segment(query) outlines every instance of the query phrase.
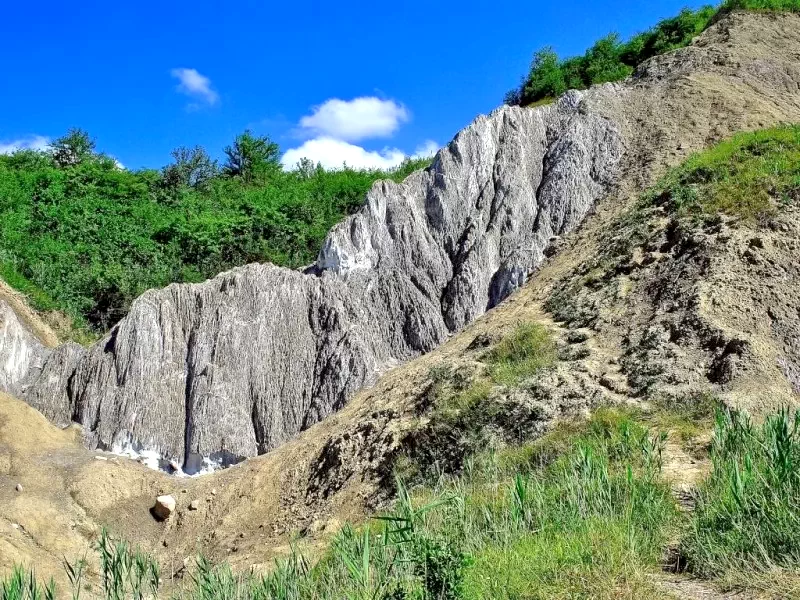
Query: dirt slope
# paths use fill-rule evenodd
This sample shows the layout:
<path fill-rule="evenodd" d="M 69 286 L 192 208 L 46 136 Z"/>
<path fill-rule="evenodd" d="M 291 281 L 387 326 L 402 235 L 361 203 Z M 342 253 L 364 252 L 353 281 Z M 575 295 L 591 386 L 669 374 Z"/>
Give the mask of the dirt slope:
<path fill-rule="evenodd" d="M 348 406 L 277 450 L 213 475 L 191 480 L 170 478 L 129 461 L 85 450 L 75 429 L 58 430 L 22 402 L 0 395 L 0 571 L 17 562 L 35 564 L 42 573 L 59 573 L 61 557 L 81 555 L 103 524 L 160 557 L 166 577 L 179 576 L 185 560 L 201 550 L 215 560 L 226 558 L 237 568 L 264 568 L 274 556 L 287 552 L 290 537 L 304 532 L 300 545 L 312 550 L 347 519 L 360 519 L 383 500 L 382 485 L 407 435 L 425 422 L 423 411 L 432 367 L 445 364 L 471 372 L 479 368 L 482 347 L 523 321 L 538 321 L 550 327 L 568 357 L 516 402 L 534 431 L 563 413 L 580 413 L 601 402 L 641 401 L 642 380 L 636 374 L 655 361 L 663 369 L 648 385 L 665 394 L 709 387 L 727 393 L 732 401 L 748 402 L 754 387 L 766 386 L 782 401 L 796 399 L 789 376 L 776 365 L 796 337 L 794 327 L 800 300 L 779 291 L 778 327 L 764 319 L 763 307 L 780 276 L 785 290 L 796 284 L 790 265 L 796 259 L 797 215 L 786 214 L 784 229 L 766 235 L 754 264 L 744 254 L 753 233 L 729 228 L 727 235 L 705 234 L 714 267 L 711 271 L 680 270 L 679 257 L 635 259 L 639 267 L 600 278 L 596 286 L 581 284 L 621 212 L 627 210 L 644 187 L 685 156 L 737 131 L 800 119 L 800 16 L 731 15 L 703 35 L 695 46 L 650 61 L 640 69 L 639 78 L 597 98 L 598 106 L 621 126 L 626 140 L 625 172 L 614 195 L 601 203 L 581 230 L 557 242 L 558 251 L 525 288 L 433 352 L 384 374 L 376 385 L 359 393 Z M 719 348 L 708 349 L 696 335 L 664 341 L 674 356 L 642 352 L 637 334 L 656 324 L 662 329 L 680 313 L 713 323 L 726 340 L 746 338 L 749 351 L 737 356 L 726 377 L 714 379 L 711 366 Z M 675 297 L 699 300 L 672 312 L 648 291 L 647 282 L 665 282 L 667 273 L 685 273 Z M 178 500 L 178 512 L 168 523 L 155 523 L 148 511 L 157 493 L 173 493 Z M 557 322 L 545 306 L 558 313 L 569 313 L 565 321 Z M 197 511 L 187 509 L 192 499 L 201 501 Z"/>
<path fill-rule="evenodd" d="M 54 348 L 60 344 L 59 339 L 57 335 L 53 330 L 29 305 L 24 297 L 5 283 L 4 281 L 0 280 L 0 302 L 5 302 L 13 309 L 17 316 L 39 339 L 47 348 Z"/>

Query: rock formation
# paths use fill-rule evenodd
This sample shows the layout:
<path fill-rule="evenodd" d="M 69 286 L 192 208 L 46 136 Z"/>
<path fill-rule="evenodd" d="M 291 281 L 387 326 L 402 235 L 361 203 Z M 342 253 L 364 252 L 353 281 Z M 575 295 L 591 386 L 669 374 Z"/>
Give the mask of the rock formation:
<path fill-rule="evenodd" d="M 23 383 L 26 379 L 32 377 L 40 371 L 48 352 L 46 348 L 22 321 L 10 304 L 4 300 L 0 298 L 0 389 L 12 394 L 18 394 L 22 391 Z"/>
<path fill-rule="evenodd" d="M 364 208 L 331 230 L 315 264 L 303 272 L 258 263 L 235 269 L 200 284 L 179 284 L 147 292 L 134 303 L 129 314 L 101 341 L 87 349 L 69 343 L 48 355 L 42 368 L 14 374 L 15 391 L 56 423 L 80 422 L 91 446 L 115 450 L 156 451 L 166 460 L 179 460 L 188 472 L 198 471 L 206 461 L 225 464 L 271 450 L 344 405 L 351 395 L 387 367 L 430 350 L 520 287 L 540 262 L 550 239 L 575 228 L 614 183 L 624 146 L 615 124 L 586 108 L 583 93 L 572 92 L 551 106 L 534 109 L 504 107 L 478 118 L 437 155 L 431 168 L 412 174 L 403 183 L 377 182 L 368 194 Z"/>

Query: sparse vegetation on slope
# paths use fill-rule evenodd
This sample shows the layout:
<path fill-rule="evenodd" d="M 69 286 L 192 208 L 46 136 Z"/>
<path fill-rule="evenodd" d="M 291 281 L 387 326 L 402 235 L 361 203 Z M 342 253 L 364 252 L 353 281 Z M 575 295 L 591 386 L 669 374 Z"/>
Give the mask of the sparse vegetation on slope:
<path fill-rule="evenodd" d="M 395 509 L 362 528 L 346 527 L 333 538 L 327 552 L 313 565 L 295 550 L 264 576 L 234 574 L 229 567 L 198 559 L 188 583 L 172 592 L 174 598 L 331 599 L 512 599 L 665 597 L 657 581 L 668 543 L 681 537 L 681 562 L 693 573 L 724 585 L 753 586 L 781 596 L 797 583 L 792 574 L 800 565 L 797 534 L 800 517 L 796 463 L 800 454 L 800 413 L 784 412 L 770 417 L 763 426 L 755 426 L 742 414 L 719 409 L 712 451 L 713 472 L 698 493 L 694 512 L 681 512 L 662 473 L 667 432 L 661 424 L 685 431 L 694 429 L 698 413 L 602 408 L 586 422 L 564 422 L 540 439 L 500 450 L 484 450 L 468 459 L 460 475 L 435 475 L 431 482 L 409 492 L 401 483 Z M 83 592 L 117 600 L 147 597 L 159 593 L 161 573 L 150 557 L 103 533 L 96 546 L 101 588 Z M 58 597 L 52 583 L 41 584 L 33 574 L 18 569 L 2 582 L 2 600 L 29 600 Z M 64 564 L 77 591 L 86 586 L 84 571 L 92 566 L 80 561 Z M 709 403 L 697 406 L 705 421 Z M 747 582 L 740 574 L 745 570 L 752 575 Z"/>
<path fill-rule="evenodd" d="M 659 478 L 663 438 L 625 414 L 605 409 L 584 425 L 570 426 L 536 442 L 497 453 L 475 455 L 462 475 L 443 478 L 410 494 L 401 486 L 396 508 L 369 527 L 345 528 L 334 539 L 327 553 L 313 566 L 296 554 L 277 563 L 272 573 L 264 577 L 234 576 L 226 566 L 214 568 L 201 559 L 196 566 L 192 584 L 182 593 L 191 598 L 423 599 L 595 597 L 612 599 L 619 590 L 646 595 L 653 587 L 642 574 L 657 566 L 661 550 L 677 512 L 667 486 Z M 98 545 L 104 598 L 135 598 L 149 592 L 154 580 L 149 562 L 127 546 L 112 543 L 104 536 Z M 8 600 L 27 597 L 23 595 L 3 597 Z"/>
<path fill-rule="evenodd" d="M 235 573 L 225 564 L 214 566 L 201 557 L 191 566 L 189 579 L 168 594 L 175 598 L 310 599 L 413 600 L 594 598 L 664 598 L 658 577 L 669 546 L 680 540 L 680 562 L 694 574 L 721 586 L 755 587 L 776 597 L 787 597 L 797 584 L 799 519 L 797 461 L 800 456 L 800 413 L 781 412 L 757 427 L 740 413 L 718 409 L 711 453 L 713 472 L 697 493 L 696 509 L 682 512 L 662 472 L 668 437 L 690 447 L 696 436 L 703 436 L 711 404 L 705 401 L 682 410 L 601 408 L 587 421 L 564 421 L 540 439 L 496 450 L 483 450 L 467 459 L 461 474 L 430 473 L 430 482 L 408 491 L 401 483 L 394 510 L 357 529 L 346 525 L 332 540 L 327 550 L 314 564 L 295 550 L 263 576 Z M 76 595 L 117 600 L 157 597 L 166 577 L 150 557 L 103 532 L 96 545 L 96 556 L 64 564 Z M 18 569 L 0 583 L 1 600 L 30 600 L 65 597 L 64 591 L 37 580 L 35 574 Z M 99 590 L 88 585 L 85 574 L 96 569 L 100 576 Z"/>
<path fill-rule="evenodd" d="M 227 150 L 227 163 L 221 167 L 200 148 L 175 150 L 173 163 L 160 170 L 122 170 L 111 158 L 95 152 L 93 140 L 79 130 L 59 139 L 50 152 L 22 151 L 0 158 L 0 278 L 29 296 L 39 310 L 61 310 L 100 333 L 125 315 L 131 302 L 145 290 L 175 282 L 198 282 L 232 267 L 250 262 L 268 262 L 296 268 L 313 262 L 329 227 L 360 208 L 371 185 L 380 178 L 399 180 L 428 162 L 411 160 L 393 172 L 344 169 L 331 172 L 307 163 L 287 173 L 278 164 L 279 150 L 269 139 L 242 133 Z"/>
<path fill-rule="evenodd" d="M 593 85 L 622 80 L 631 75 L 637 66 L 649 58 L 689 45 L 693 39 L 714 23 L 721 13 L 737 10 L 800 12 L 800 0 L 726 0 L 718 8 L 708 5 L 696 10 L 684 9 L 677 16 L 661 21 L 651 29 L 623 42 L 615 32 L 597 41 L 583 56 L 560 59 L 554 50 L 548 46 L 537 51 L 534 55 L 530 70 L 518 89 L 510 90 L 505 99 L 506 104 L 536 105 L 550 101 L 571 89 L 584 89 Z"/>
<path fill-rule="evenodd" d="M 523 323 L 513 332 L 488 352 L 486 358 L 491 366 L 490 372 L 492 379 L 498 383 L 513 385 L 526 378 L 533 376 L 542 369 L 552 365 L 557 357 L 556 346 L 549 332 L 541 325 L 534 323 Z"/>
<path fill-rule="evenodd" d="M 672 169 L 640 197 L 636 206 L 619 217 L 604 238 L 601 250 L 580 268 L 580 273 L 556 286 L 546 305 L 556 318 L 577 327 L 592 325 L 597 318 L 598 301 L 585 298 L 586 293 L 603 293 L 614 288 L 608 284 L 611 279 L 623 276 L 641 264 L 633 255 L 634 248 L 660 247 L 658 238 L 667 235 L 667 246 L 675 245 L 678 234 L 687 235 L 703 223 L 712 225 L 724 216 L 748 226 L 762 226 L 788 205 L 796 204 L 800 198 L 800 125 L 788 125 L 751 132 L 743 132 L 708 149 L 691 156 L 680 165 Z M 665 214 L 670 218 L 668 223 L 662 222 Z"/>
<path fill-rule="evenodd" d="M 793 125 L 739 134 L 706 151 L 694 155 L 660 181 L 645 198 L 646 203 L 666 206 L 669 212 L 682 216 L 690 215 L 707 218 L 722 214 L 738 217 L 754 223 L 763 222 L 783 205 L 800 200 L 800 126 Z"/>

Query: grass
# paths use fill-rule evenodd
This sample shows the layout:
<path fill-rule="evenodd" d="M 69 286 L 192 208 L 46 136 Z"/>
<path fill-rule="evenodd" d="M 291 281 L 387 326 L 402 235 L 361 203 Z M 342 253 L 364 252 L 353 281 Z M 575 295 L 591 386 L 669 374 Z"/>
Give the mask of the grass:
<path fill-rule="evenodd" d="M 507 387 L 517 387 L 557 362 L 556 346 L 549 331 L 538 323 L 521 323 L 481 357 L 486 366 L 466 367 L 457 370 L 447 367 L 436 367 L 429 373 L 430 383 L 424 402 L 430 408 L 425 421 L 406 441 L 406 448 L 394 465 L 406 481 L 417 483 L 424 480 L 430 472 L 459 472 L 464 466 L 464 459 L 478 448 L 503 446 L 528 439 L 541 423 L 541 417 L 536 407 L 520 404 L 507 396 Z"/>
<path fill-rule="evenodd" d="M 264 577 L 237 576 L 225 565 L 215 567 L 200 559 L 188 587 L 177 592 L 179 598 L 212 598 L 415 599 L 446 600 L 488 598 L 614 597 L 621 588 L 632 594 L 648 589 L 642 571 L 657 566 L 659 554 L 677 512 L 667 487 L 658 479 L 662 438 L 620 413 L 610 412 L 577 428 L 567 443 L 559 433 L 557 455 L 547 462 L 519 459 L 526 453 L 514 448 L 514 459 L 493 451 L 475 456 L 461 475 L 441 477 L 435 484 L 408 492 L 401 483 L 396 508 L 370 525 L 356 529 L 346 526 L 333 540 L 326 555 L 313 566 L 297 554 L 277 562 L 273 571 Z M 104 534 L 97 546 L 104 599 L 155 597 L 159 580 L 156 566 L 144 555 Z M 6 594 L 2 600 L 17 600 L 26 596 Z M 533 443 L 540 449 L 550 443 L 547 438 Z M 79 591 L 82 566 L 74 571 Z"/>
<path fill-rule="evenodd" d="M 621 413 L 607 410 L 578 432 L 557 432 L 525 448 L 499 453 L 482 468 L 454 483 L 456 487 L 469 489 L 467 507 L 474 516 L 467 538 L 475 557 L 474 565 L 466 572 L 466 598 L 582 598 L 659 597 L 644 574 L 658 566 L 660 553 L 677 514 L 668 489 L 659 481 L 661 438 Z M 485 494 L 485 490 L 500 490 L 500 494 Z"/>
<path fill-rule="evenodd" d="M 0 600 L 55 600 L 56 596 L 55 584 L 51 578 L 48 583 L 44 585 L 39 582 L 33 570 L 27 572 L 18 566 L 5 581 L 0 580 Z"/>
<path fill-rule="evenodd" d="M 765 576 L 779 583 L 793 580 L 779 575 L 794 575 L 793 586 L 800 584 L 798 573 L 800 566 L 800 411 L 785 410 L 769 417 L 762 425 L 754 425 L 746 415 L 728 411 L 718 413 L 712 450 L 713 472 L 700 491 L 689 531 L 683 542 L 683 551 L 693 572 L 704 577 L 719 577 L 742 584 L 744 577 Z"/>
<path fill-rule="evenodd" d="M 395 509 L 358 528 L 346 526 L 332 541 L 325 555 L 313 565 L 295 551 L 264 576 L 234 574 L 228 565 L 215 566 L 199 558 L 186 585 L 171 596 L 179 599 L 449 600 L 496 599 L 505 600 L 663 598 L 663 591 L 655 586 L 665 546 L 675 539 L 681 539 L 680 550 L 694 575 L 742 587 L 756 587 L 773 597 L 789 597 L 797 592 L 800 579 L 800 412 L 782 411 L 756 426 L 742 414 L 717 409 L 714 425 L 713 473 L 699 491 L 694 513 L 681 512 L 661 474 L 666 435 L 658 426 L 687 427 L 688 422 L 707 419 L 711 399 L 699 399 L 696 407 L 659 407 L 649 411 L 601 408 L 588 421 L 563 422 L 538 440 L 501 450 L 481 452 L 469 458 L 459 475 L 441 475 L 433 482 L 410 491 L 400 482 Z M 96 546 L 102 597 L 108 600 L 155 598 L 161 592 L 158 566 L 146 555 L 104 534 Z M 0 583 L 0 600 L 32 600 L 65 597 L 52 583 L 40 584 L 33 573 L 18 569 Z M 83 576 L 87 561 L 65 563 L 75 599 L 87 588 Z"/>
<path fill-rule="evenodd" d="M 800 196 L 800 126 L 790 125 L 739 134 L 709 149 L 691 156 L 680 166 L 669 172 L 645 197 L 646 202 L 664 206 L 676 215 L 706 218 L 724 214 L 752 223 L 762 223 L 777 213 L 781 206 L 797 201 Z"/>
<path fill-rule="evenodd" d="M 522 323 L 509 335 L 487 353 L 486 360 L 489 364 L 491 378 L 497 383 L 507 385 L 515 385 L 523 380 L 536 374 L 542 370 L 555 364 L 557 357 L 557 349 L 550 333 L 544 326 L 536 323 Z"/>

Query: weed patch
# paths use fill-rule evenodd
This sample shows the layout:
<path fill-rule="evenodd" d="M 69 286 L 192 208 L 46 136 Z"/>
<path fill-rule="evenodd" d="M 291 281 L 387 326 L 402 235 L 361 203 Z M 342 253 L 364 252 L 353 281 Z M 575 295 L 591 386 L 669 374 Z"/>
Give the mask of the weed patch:
<path fill-rule="evenodd" d="M 749 223 L 762 223 L 777 213 L 781 206 L 795 202 L 800 198 L 800 126 L 793 125 L 738 134 L 710 149 L 693 155 L 680 166 L 669 172 L 644 199 L 646 203 L 664 206 L 671 213 L 681 216 L 707 218 L 722 214 L 740 218 Z"/>
<path fill-rule="evenodd" d="M 690 531 L 684 542 L 683 548 L 691 570 L 702 576 L 718 576 L 741 572 L 766 572 L 776 569 L 796 570 L 800 562 L 800 412 L 783 411 L 770 417 L 761 425 L 754 425 L 745 414 L 721 410 L 717 416 L 712 450 L 713 472 L 700 491 Z"/>
<path fill-rule="evenodd" d="M 493 380 L 498 383 L 511 386 L 518 384 L 523 380 L 554 364 L 557 358 L 557 349 L 550 333 L 544 326 L 534 323 L 523 323 L 487 353 L 485 357 L 490 366 L 490 373 Z"/>

